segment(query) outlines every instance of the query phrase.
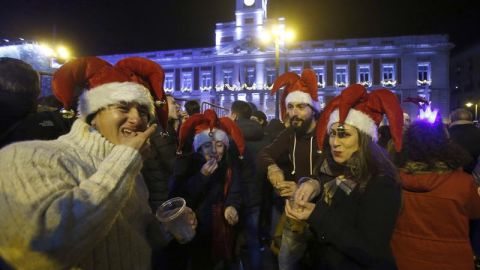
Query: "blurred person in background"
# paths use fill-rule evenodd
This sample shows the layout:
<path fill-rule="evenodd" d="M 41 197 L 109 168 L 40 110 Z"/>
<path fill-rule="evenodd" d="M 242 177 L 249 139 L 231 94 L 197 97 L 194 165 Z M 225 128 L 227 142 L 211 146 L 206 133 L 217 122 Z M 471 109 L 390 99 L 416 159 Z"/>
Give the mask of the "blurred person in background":
<path fill-rule="evenodd" d="M 72 124 L 75 119 L 72 113 L 68 118 L 61 114 L 57 108 L 51 111 L 37 111 L 37 99 L 41 92 L 39 74 L 29 64 L 17 59 L 2 57 L 0 60 L 0 118 L 4 125 L 0 132 L 0 148 L 10 143 L 14 142 L 37 139 L 42 140 L 52 140 L 68 132 Z"/>
<path fill-rule="evenodd" d="M 392 240 L 392 247 L 398 268 L 411 270 L 422 269 L 443 269 L 447 270 L 474 269 L 473 254 L 469 239 L 469 219 L 480 219 L 480 198 L 472 176 L 462 171 L 462 167 L 469 162 L 470 156 L 466 151 L 448 138 L 447 132 L 441 121 L 441 117 L 438 114 L 434 120 L 418 119 L 412 122 L 407 128 L 404 135 L 402 151 L 396 155 L 395 161 L 400 170 L 403 192 L 403 207 L 398 220 Z"/>

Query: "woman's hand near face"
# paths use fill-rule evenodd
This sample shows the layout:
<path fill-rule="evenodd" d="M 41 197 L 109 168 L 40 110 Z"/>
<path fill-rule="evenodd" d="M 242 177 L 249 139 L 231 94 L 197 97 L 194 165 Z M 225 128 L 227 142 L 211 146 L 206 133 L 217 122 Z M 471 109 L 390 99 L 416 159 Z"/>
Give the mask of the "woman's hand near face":
<path fill-rule="evenodd" d="M 206 162 L 205 163 L 202 167 L 200 172 L 205 176 L 209 176 L 214 173 L 214 172 L 218 167 L 218 163 L 216 159 L 211 159 Z"/>
<path fill-rule="evenodd" d="M 236 209 L 232 206 L 228 206 L 225 210 L 224 212 L 224 216 L 228 223 L 233 226 L 234 225 L 238 222 L 238 213 Z"/>
<path fill-rule="evenodd" d="M 308 219 L 315 208 L 316 204 L 308 202 L 295 201 L 295 206 L 293 209 L 292 207 L 288 201 L 285 205 L 285 212 L 287 216 L 287 217 L 291 218 L 295 220 L 299 220 L 303 221 Z"/>

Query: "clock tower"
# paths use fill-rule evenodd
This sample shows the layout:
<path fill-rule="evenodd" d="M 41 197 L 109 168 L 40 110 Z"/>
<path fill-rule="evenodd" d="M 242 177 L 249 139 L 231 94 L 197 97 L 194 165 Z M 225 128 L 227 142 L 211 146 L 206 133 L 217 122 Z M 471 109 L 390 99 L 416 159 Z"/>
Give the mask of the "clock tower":
<path fill-rule="evenodd" d="M 235 21 L 230 23 L 216 23 L 216 46 L 224 47 L 234 42 L 245 40 L 254 39 L 259 36 L 266 21 L 267 17 L 267 4 L 268 0 L 236 0 L 235 13 Z"/>
<path fill-rule="evenodd" d="M 236 18 L 237 26 L 239 26 L 239 19 L 252 18 L 261 19 L 263 23 L 267 16 L 267 4 L 268 0 L 236 0 Z M 255 24 L 259 24 L 257 21 Z"/>

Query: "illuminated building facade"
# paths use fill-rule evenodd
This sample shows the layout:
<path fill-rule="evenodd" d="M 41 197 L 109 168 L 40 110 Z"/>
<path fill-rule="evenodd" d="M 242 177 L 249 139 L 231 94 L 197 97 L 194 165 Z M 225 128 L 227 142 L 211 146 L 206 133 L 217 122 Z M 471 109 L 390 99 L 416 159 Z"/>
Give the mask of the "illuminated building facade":
<path fill-rule="evenodd" d="M 280 74 L 288 70 L 299 73 L 306 67 L 314 69 L 318 77 L 319 104 L 323 105 L 339 93 L 345 87 L 354 83 L 362 83 L 370 89 L 386 87 L 395 92 L 402 101 L 407 97 L 423 96 L 432 101 L 433 105 L 439 108 L 443 116 L 448 115 L 450 94 L 449 79 L 449 54 L 453 46 L 446 35 L 423 35 L 419 36 L 407 36 L 334 40 L 300 41 L 284 44 L 280 48 Z M 275 113 L 274 97 L 269 95 L 269 91 L 275 78 L 275 49 L 273 45 L 261 45 L 258 36 L 273 23 L 285 28 L 286 22 L 285 18 L 267 19 L 267 0 L 236 0 L 235 21 L 216 24 L 215 35 L 215 45 L 211 47 L 100 56 L 113 64 L 123 58 L 133 56 L 145 57 L 157 62 L 163 66 L 166 72 L 165 89 L 176 97 L 187 99 L 196 99 L 216 104 L 228 108 L 233 100 L 239 99 L 253 102 L 271 118 Z M 416 105 L 403 103 L 404 110 L 412 116 L 416 115 Z"/>

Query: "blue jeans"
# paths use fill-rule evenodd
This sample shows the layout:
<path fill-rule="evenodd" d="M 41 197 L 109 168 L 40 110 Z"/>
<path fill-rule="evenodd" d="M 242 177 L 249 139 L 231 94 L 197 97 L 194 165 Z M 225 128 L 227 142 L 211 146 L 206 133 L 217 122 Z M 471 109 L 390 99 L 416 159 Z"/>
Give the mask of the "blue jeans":
<path fill-rule="evenodd" d="M 245 214 L 245 227 L 247 250 L 247 260 L 245 263 L 245 270 L 254 270 L 261 269 L 261 245 L 259 237 L 259 227 L 260 207 L 258 206 L 248 208 Z"/>
<path fill-rule="evenodd" d="M 280 270 L 294 270 L 299 269 L 299 261 L 303 256 L 306 250 L 307 246 L 307 240 L 311 235 L 306 225 L 297 221 L 287 218 L 284 229 L 283 229 L 281 246 L 278 258 Z"/>

